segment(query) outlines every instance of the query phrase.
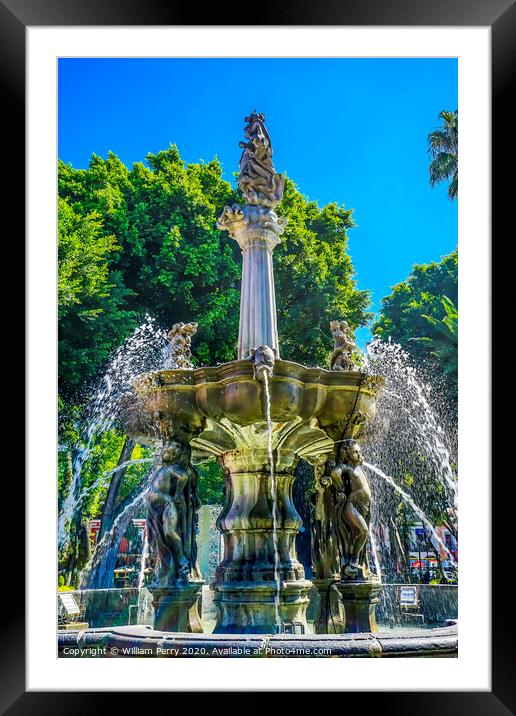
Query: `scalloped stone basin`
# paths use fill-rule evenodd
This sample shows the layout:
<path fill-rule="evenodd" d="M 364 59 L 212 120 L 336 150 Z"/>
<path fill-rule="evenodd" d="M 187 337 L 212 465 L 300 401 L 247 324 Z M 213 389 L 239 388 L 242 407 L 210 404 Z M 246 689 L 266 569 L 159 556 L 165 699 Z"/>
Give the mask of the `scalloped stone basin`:
<path fill-rule="evenodd" d="M 275 593 L 272 503 L 265 384 L 256 379 L 253 360 L 238 360 L 215 367 L 203 367 L 192 370 L 168 370 L 142 375 L 135 383 L 135 395 L 126 408 L 127 432 L 143 444 L 161 444 L 164 432 L 181 435 L 191 443 L 193 462 L 200 462 L 211 456 L 217 457 L 225 468 L 225 505 L 218 522 L 224 541 L 224 558 L 217 571 L 214 585 L 218 633 L 273 633 L 275 629 Z M 281 582 L 280 614 L 282 621 L 306 632 L 306 610 L 311 583 L 304 578 L 304 570 L 296 555 L 295 540 L 302 523 L 292 501 L 294 470 L 300 458 L 320 466 L 332 451 L 334 442 L 348 438 L 359 438 L 367 421 L 374 417 L 376 395 L 383 383 L 382 378 L 361 373 L 308 368 L 289 361 L 276 360 L 270 386 L 272 441 L 277 500 L 277 541 Z"/>
<path fill-rule="evenodd" d="M 228 451 L 238 449 L 240 442 L 254 432 L 261 447 L 266 447 L 266 438 L 262 429 L 253 432 L 252 428 L 266 424 L 266 401 L 263 383 L 255 379 L 253 362 L 249 360 L 238 360 L 212 367 L 203 367 L 192 370 L 165 370 L 143 375 L 135 383 L 135 398 L 126 413 L 128 431 L 143 444 L 158 444 L 162 441 L 153 417 L 157 412 L 170 420 L 174 429 L 189 435 L 197 457 L 219 456 Z M 331 450 L 334 441 L 347 437 L 359 437 L 364 421 L 374 418 L 376 394 L 384 382 L 379 376 L 364 375 L 358 372 L 331 371 L 319 368 L 308 368 L 289 361 L 276 360 L 271 381 L 271 417 L 277 433 L 291 432 L 295 425 L 308 426 L 302 431 L 304 438 L 296 434 L 281 442 L 282 447 L 292 445 L 298 455 L 307 459 Z M 322 441 L 321 446 L 313 444 Z"/>

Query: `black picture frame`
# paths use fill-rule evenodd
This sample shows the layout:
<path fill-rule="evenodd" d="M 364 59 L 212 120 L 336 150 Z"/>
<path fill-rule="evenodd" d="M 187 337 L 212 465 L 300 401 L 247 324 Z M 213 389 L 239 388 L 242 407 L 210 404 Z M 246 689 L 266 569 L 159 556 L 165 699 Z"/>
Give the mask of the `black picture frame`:
<path fill-rule="evenodd" d="M 493 186 L 492 197 L 493 236 L 512 231 L 513 221 L 508 215 L 514 203 L 514 183 L 505 181 L 503 169 L 514 154 L 514 115 L 510 113 L 511 81 L 514 77 L 516 37 L 516 0 L 467 0 L 328 0 L 312 4 L 289 1 L 236 6 L 213 4 L 202 9 L 202 23 L 198 23 L 200 6 L 157 0 L 14 0 L 0 0 L 0 80 L 4 109 L 2 113 L 7 125 L 2 146 L 8 182 L 6 207 L 16 218 L 16 233 L 10 237 L 11 246 L 23 247 L 22 224 L 25 213 L 24 198 L 25 94 L 25 31 L 27 26 L 128 25 L 241 25 L 482 26 L 492 28 L 492 113 L 493 143 L 492 166 Z M 429 692 L 368 692 L 365 699 L 363 693 L 346 692 L 341 706 L 399 714 L 432 714 L 505 715 L 516 712 L 514 609 L 508 589 L 512 567 L 508 568 L 505 549 L 510 549 L 510 514 L 505 509 L 503 519 L 492 519 L 492 544 L 506 547 L 493 550 L 492 573 L 500 578 L 492 580 L 492 655 L 492 692 L 438 692 L 429 684 Z M 96 692 L 25 692 L 25 615 L 19 571 L 15 598 L 8 598 L 8 616 L 2 620 L 0 659 L 0 712 L 14 715 L 29 713 L 90 713 L 99 708 L 120 707 L 121 693 L 103 693 L 101 703 Z M 12 514 L 13 526 L 4 528 L 4 535 L 16 535 L 18 553 L 23 554 L 23 534 L 19 511 L 5 507 Z M 493 471 L 492 493 L 505 490 L 504 471 Z M 23 486 L 21 475 L 16 475 L 16 503 L 20 505 Z M 479 566 L 479 579 L 489 578 L 489 567 Z M 501 444 L 503 437 L 497 430 L 496 439 Z"/>

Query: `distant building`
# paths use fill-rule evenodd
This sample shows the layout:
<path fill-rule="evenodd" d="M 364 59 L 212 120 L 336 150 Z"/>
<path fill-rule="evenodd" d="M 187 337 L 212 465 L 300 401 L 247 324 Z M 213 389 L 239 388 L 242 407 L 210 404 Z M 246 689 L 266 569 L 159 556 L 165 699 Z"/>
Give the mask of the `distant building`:
<path fill-rule="evenodd" d="M 101 519 L 91 519 L 89 523 L 90 537 L 94 545 L 97 539 L 97 536 L 101 526 Z M 132 525 L 138 528 L 142 531 L 142 538 L 145 538 L 146 530 L 146 518 L 133 518 L 132 521 Z"/>

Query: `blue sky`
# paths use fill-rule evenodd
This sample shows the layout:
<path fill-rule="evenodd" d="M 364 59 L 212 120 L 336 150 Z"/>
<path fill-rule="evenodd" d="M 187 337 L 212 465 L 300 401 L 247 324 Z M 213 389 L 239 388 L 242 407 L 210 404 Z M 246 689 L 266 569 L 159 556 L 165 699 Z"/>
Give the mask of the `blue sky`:
<path fill-rule="evenodd" d="M 427 133 L 438 126 L 441 109 L 457 109 L 457 59 L 418 59 L 284 59 L 59 59 L 59 99 L 58 152 L 61 159 L 79 168 L 87 168 L 92 152 L 104 157 L 111 149 L 129 166 L 175 142 L 185 162 L 208 161 L 218 155 L 227 179 L 233 181 L 241 151 L 238 144 L 243 137 L 244 116 L 254 109 L 264 113 L 273 144 L 276 171 L 288 173 L 305 195 L 322 205 L 334 201 L 353 209 L 357 227 L 349 232 L 349 246 L 359 287 L 372 289 L 373 310 L 377 311 L 392 286 L 407 277 L 413 265 L 439 259 L 457 246 L 457 203 L 448 199 L 445 185 L 431 189 L 428 182 Z M 367 328 L 356 333 L 360 345 L 371 337 Z"/>

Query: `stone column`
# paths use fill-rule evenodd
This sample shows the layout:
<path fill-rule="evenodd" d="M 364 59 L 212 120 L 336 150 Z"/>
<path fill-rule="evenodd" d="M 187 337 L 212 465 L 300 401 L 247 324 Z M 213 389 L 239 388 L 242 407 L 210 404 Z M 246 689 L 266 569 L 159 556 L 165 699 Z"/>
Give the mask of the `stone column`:
<path fill-rule="evenodd" d="M 277 630 L 275 600 L 277 585 L 275 578 L 275 559 L 271 489 L 267 450 L 248 450 L 225 453 L 223 460 L 226 468 L 226 503 L 218 521 L 224 542 L 224 559 L 217 569 L 215 580 L 212 586 L 217 614 L 215 633 L 273 633 Z M 304 570 L 296 555 L 295 538 L 301 525 L 301 520 L 292 501 L 292 489 L 295 465 L 285 468 L 285 461 L 280 458 L 280 464 L 275 471 L 277 499 L 277 540 L 279 559 L 280 591 L 279 611 L 283 629 L 303 633 L 307 632 L 306 613 L 311 583 L 305 579 Z"/>
<path fill-rule="evenodd" d="M 243 258 L 238 351 L 238 359 L 245 359 L 257 348 L 262 345 L 271 347 L 277 358 L 279 353 L 272 257 L 272 252 L 274 244 L 270 236 L 248 237 L 241 243 Z"/>
<path fill-rule="evenodd" d="M 247 142 L 239 142 L 243 152 L 240 160 L 239 187 L 245 200 L 245 205 L 234 204 L 225 208 L 217 223 L 218 228 L 229 232 L 230 236 L 238 242 L 243 254 L 243 260 L 238 351 L 238 359 L 245 359 L 253 356 L 255 350 L 261 346 L 268 346 L 274 353 L 275 357 L 279 358 L 272 252 L 288 221 L 277 216 L 274 210 L 283 197 L 285 178 L 275 172 L 272 160 L 272 146 L 270 137 L 266 128 L 264 115 L 255 111 L 245 118 L 247 125 L 244 130 Z"/>
<path fill-rule="evenodd" d="M 261 346 L 271 347 L 277 359 L 279 354 L 272 252 L 275 246 L 281 241 L 280 237 L 287 221 L 279 218 L 273 210 L 264 206 L 235 205 L 226 207 L 218 223 L 219 228 L 226 229 L 237 242 L 242 250 L 243 257 L 238 352 L 238 359 L 245 359 L 253 355 L 255 350 Z"/>

